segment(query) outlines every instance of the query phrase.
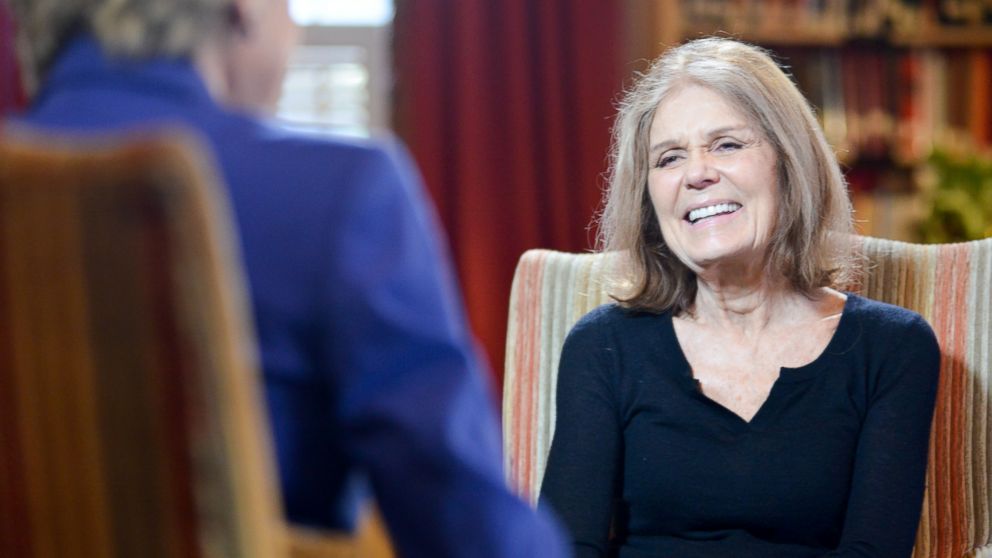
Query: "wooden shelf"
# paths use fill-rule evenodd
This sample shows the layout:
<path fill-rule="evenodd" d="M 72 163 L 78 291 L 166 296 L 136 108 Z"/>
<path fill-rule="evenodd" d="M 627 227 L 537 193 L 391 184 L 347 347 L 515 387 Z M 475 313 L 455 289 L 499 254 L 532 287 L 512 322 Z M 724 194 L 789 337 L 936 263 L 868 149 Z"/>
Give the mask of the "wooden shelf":
<path fill-rule="evenodd" d="M 706 36 L 721 36 L 730 37 L 751 43 L 770 46 L 814 46 L 833 47 L 840 46 L 851 39 L 847 34 L 839 30 L 805 31 L 799 33 L 786 29 L 775 29 L 736 31 L 732 29 L 719 29 L 698 27 L 696 28 L 684 28 L 681 33 L 684 38 L 691 39 Z"/>
<path fill-rule="evenodd" d="M 961 47 L 966 48 L 985 48 L 992 47 L 992 26 L 963 26 L 959 27 L 949 26 L 938 27 L 934 26 L 916 33 L 893 33 L 889 39 L 890 43 L 897 46 L 945 48 Z"/>
<path fill-rule="evenodd" d="M 700 26 L 682 28 L 681 33 L 682 39 L 692 39 L 705 36 L 725 36 L 760 45 L 777 46 L 838 47 L 850 42 L 870 40 L 899 47 L 962 48 L 992 48 L 992 26 L 954 28 L 956 27 L 932 28 L 915 33 L 897 32 L 880 35 L 859 35 L 840 30 L 806 30 L 798 33 L 788 29 L 775 29 L 736 31 L 732 29 L 718 29 Z"/>

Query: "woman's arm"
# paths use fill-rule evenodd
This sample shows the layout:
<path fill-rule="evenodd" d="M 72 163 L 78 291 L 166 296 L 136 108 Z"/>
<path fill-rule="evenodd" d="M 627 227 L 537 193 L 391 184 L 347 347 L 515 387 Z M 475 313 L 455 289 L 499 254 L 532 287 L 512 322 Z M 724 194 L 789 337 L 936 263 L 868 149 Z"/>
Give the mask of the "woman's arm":
<path fill-rule="evenodd" d="M 602 327 L 595 318 L 602 315 L 602 308 L 585 318 L 570 332 L 564 346 L 559 367 L 555 432 L 540 494 L 540 506 L 550 506 L 565 523 L 574 541 L 576 558 L 597 558 L 606 556 L 616 480 L 619 473 L 621 442 L 621 431 L 615 373 L 607 357 L 609 350 Z"/>
<path fill-rule="evenodd" d="M 910 557 L 921 512 L 931 424 L 939 376 L 940 353 L 936 338 L 929 326 L 922 318 L 917 317 L 905 330 L 891 331 L 894 346 L 882 364 L 870 387 L 871 398 L 859 439 L 850 493 L 840 546 L 827 557 Z"/>

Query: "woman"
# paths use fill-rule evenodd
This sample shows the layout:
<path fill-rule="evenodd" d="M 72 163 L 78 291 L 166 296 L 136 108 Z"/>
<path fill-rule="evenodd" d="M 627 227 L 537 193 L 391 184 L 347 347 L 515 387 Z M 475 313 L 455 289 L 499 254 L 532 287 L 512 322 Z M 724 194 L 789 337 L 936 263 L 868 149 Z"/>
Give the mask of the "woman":
<path fill-rule="evenodd" d="M 215 157 L 234 210 L 251 297 L 286 513 L 294 524 L 344 530 L 353 527 L 368 480 L 400 556 L 480 557 L 561 556 L 555 527 L 509 493 L 500 473 L 498 433 L 484 382 L 485 369 L 476 356 L 431 214 L 413 168 L 400 151 L 373 143 L 291 135 L 254 117 L 271 111 L 278 97 L 286 62 L 297 34 L 285 0 L 11 0 L 18 18 L 25 71 L 41 85 L 27 114 L 17 124 L 78 136 L 179 124 L 200 135 Z"/>
<path fill-rule="evenodd" d="M 851 209 L 839 167 L 809 107 L 792 82 L 763 50 L 731 40 L 711 38 L 690 42 L 663 55 L 625 97 L 616 124 L 612 174 L 602 222 L 603 248 L 625 255 L 624 280 L 617 304 L 597 308 L 574 327 L 563 348 L 558 381 L 556 427 L 540 500 L 558 511 L 571 531 L 578 557 L 605 556 L 614 545 L 622 558 L 705 557 L 910 556 L 920 514 L 930 428 L 939 371 L 939 350 L 930 327 L 915 313 L 837 290 L 851 279 Z"/>

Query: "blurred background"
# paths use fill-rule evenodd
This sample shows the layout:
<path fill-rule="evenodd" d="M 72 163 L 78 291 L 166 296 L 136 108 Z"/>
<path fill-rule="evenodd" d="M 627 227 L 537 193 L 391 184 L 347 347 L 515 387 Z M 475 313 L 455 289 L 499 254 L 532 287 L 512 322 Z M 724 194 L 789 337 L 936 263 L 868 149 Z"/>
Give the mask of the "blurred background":
<path fill-rule="evenodd" d="M 304 38 L 285 81 L 278 116 L 292 126 L 360 136 L 376 135 L 390 129 L 406 142 L 418 164 L 446 231 L 474 329 L 492 362 L 496 388 L 501 382 L 508 299 L 514 267 L 522 251 L 538 247 L 581 252 L 595 247 L 594 219 L 603 187 L 614 104 L 633 75 L 667 47 L 693 37 L 716 34 L 740 38 L 771 49 L 814 106 L 848 176 L 861 234 L 918 242 L 951 242 L 992 236 L 992 0 L 488 0 L 291 0 L 294 17 L 304 28 Z M 0 117 L 25 107 L 13 55 L 12 22 L 0 3 Z"/>

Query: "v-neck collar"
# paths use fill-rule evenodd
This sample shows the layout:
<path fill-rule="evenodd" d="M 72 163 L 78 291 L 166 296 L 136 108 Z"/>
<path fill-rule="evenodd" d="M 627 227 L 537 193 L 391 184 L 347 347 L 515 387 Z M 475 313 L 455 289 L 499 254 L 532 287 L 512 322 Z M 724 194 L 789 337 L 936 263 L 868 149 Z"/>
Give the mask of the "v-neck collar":
<path fill-rule="evenodd" d="M 669 337 L 675 349 L 674 359 L 680 381 L 690 396 L 718 413 L 727 417 L 732 423 L 745 428 L 759 427 L 776 404 L 782 385 L 800 383 L 816 378 L 833 358 L 848 351 L 861 334 L 861 327 L 855 316 L 864 299 L 854 293 L 844 293 L 847 295 L 837 327 L 824 349 L 814 360 L 800 367 L 781 367 L 778 378 L 774 381 L 765 400 L 749 421 L 704 393 L 698 381 L 693 375 L 691 366 L 682 348 L 674 328 L 673 316 L 671 312 L 666 313 L 663 325 L 665 335 Z"/>

